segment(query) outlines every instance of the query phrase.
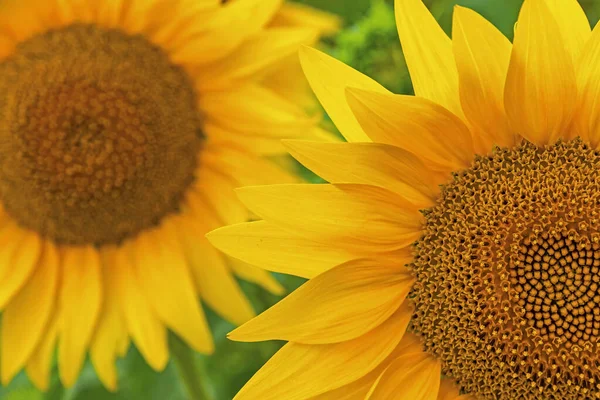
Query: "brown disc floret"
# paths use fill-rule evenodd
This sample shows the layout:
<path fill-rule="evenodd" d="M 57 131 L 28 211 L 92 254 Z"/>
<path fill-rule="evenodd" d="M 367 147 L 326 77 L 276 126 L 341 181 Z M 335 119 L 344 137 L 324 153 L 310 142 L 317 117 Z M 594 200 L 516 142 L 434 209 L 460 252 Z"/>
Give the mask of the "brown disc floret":
<path fill-rule="evenodd" d="M 78 24 L 37 35 L 19 44 L 13 55 L 0 64 L 0 198 L 7 213 L 21 224 L 59 243 L 78 244 L 97 244 L 116 243 L 158 223 L 168 213 L 176 211 L 183 193 L 193 179 L 197 153 L 202 139 L 195 91 L 192 82 L 182 69 L 172 64 L 166 54 L 141 36 L 132 36 L 120 31 L 96 26 Z"/>
<path fill-rule="evenodd" d="M 576 400 L 600 398 L 600 154 L 578 139 L 543 147 L 526 142 L 513 149 L 496 149 L 492 156 L 476 158 L 471 168 L 455 174 L 453 181 L 444 188 L 436 206 L 426 211 L 425 235 L 415 244 L 416 256 L 412 266 L 416 281 L 411 297 L 415 306 L 412 327 L 422 338 L 426 350 L 442 360 L 443 373 L 455 379 L 465 392 L 475 395 L 477 399 L 536 399 Z"/>

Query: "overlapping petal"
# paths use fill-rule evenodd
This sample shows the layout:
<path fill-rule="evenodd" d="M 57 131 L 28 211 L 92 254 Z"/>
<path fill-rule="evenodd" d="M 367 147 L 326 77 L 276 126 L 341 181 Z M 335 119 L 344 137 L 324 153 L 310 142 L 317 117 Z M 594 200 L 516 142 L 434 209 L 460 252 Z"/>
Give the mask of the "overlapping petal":
<path fill-rule="evenodd" d="M 537 145 L 552 143 L 568 131 L 572 121 L 577 91 L 572 55 L 568 51 L 556 20 L 550 11 L 544 0 L 526 0 L 521 10 L 515 33 L 515 37 L 506 81 L 504 101 L 510 125 L 514 131 Z"/>
<path fill-rule="evenodd" d="M 384 261 L 375 259 L 357 259 L 335 267 L 312 279 L 270 309 L 230 333 L 229 338 L 235 340 L 239 338 L 246 341 L 281 340 L 310 344 L 335 343 L 353 339 L 377 327 L 394 313 L 405 299 L 414 280 L 403 265 L 412 259 Z"/>
<path fill-rule="evenodd" d="M 44 243 L 42 253 L 31 276 L 23 288 L 8 304 L 2 315 L 2 323 L 1 346 L 2 352 L 1 365 L 2 382 L 5 386 L 24 365 L 40 342 L 41 342 L 52 313 L 55 302 L 60 270 L 58 254 L 56 249 L 51 243 Z"/>
<path fill-rule="evenodd" d="M 211 232 L 207 237 L 214 246 L 226 253 L 241 260 L 264 268 L 271 271 L 290 274 L 307 278 L 311 278 L 334 266 L 356 257 L 350 249 L 332 246 L 305 238 L 266 221 L 258 221 L 224 227 Z"/>
<path fill-rule="evenodd" d="M 467 167 L 471 164 L 474 153 L 471 134 L 467 126 L 456 116 L 441 106 L 427 99 L 413 96 L 384 94 L 351 88 L 347 92 L 350 106 L 367 135 L 376 142 L 390 144 L 407 150 L 422 158 L 428 165 L 449 170 L 458 170 Z"/>
<path fill-rule="evenodd" d="M 592 34 L 589 40 L 583 49 L 579 60 L 577 72 L 578 98 L 574 119 L 575 134 L 581 136 L 584 140 L 588 140 L 593 146 L 598 147 L 600 144 L 600 116 L 597 105 L 600 100 L 600 66 L 597 61 L 600 56 L 600 26 L 597 25 Z"/>
<path fill-rule="evenodd" d="M 459 76 L 459 89 L 461 104 L 467 119 L 475 131 L 474 140 L 478 154 L 486 154 L 492 149 L 493 145 L 506 146 L 511 146 L 515 144 L 517 138 L 510 128 L 504 107 L 504 85 L 508 68 L 512 46 L 506 37 L 495 28 L 492 24 L 470 9 L 460 7 L 456 7 L 454 11 L 453 28 L 453 48 Z"/>
<path fill-rule="evenodd" d="M 345 99 L 345 88 L 349 86 L 370 90 L 382 93 L 389 93 L 384 87 L 370 78 L 337 60 L 315 49 L 305 47 L 300 50 L 300 59 L 307 78 L 315 94 L 339 130 L 349 142 L 366 142 L 371 141 L 360 126 Z"/>
<path fill-rule="evenodd" d="M 73 385 L 83 365 L 86 353 L 93 335 L 95 326 L 98 320 L 102 304 L 102 283 L 100 257 L 96 250 L 90 246 L 75 249 L 63 250 L 61 255 L 62 265 L 62 278 L 60 290 L 60 304 L 58 358 L 60 377 L 65 386 Z"/>
<path fill-rule="evenodd" d="M 458 74 L 453 54 L 451 40 L 443 31 L 425 5 L 421 0 L 395 0 L 395 12 L 398 31 L 403 51 L 416 95 L 425 98 L 443 106 L 459 117 L 463 115 L 458 93 Z M 348 86 L 353 86 L 350 82 Z"/>
<path fill-rule="evenodd" d="M 345 342 L 333 344 L 312 345 L 289 343 L 276 353 L 244 387 L 234 399 L 251 399 L 277 400 L 284 398 L 288 400 L 303 400 L 343 386 L 359 379 L 377 367 L 398 345 L 411 317 L 406 312 L 399 312 L 391 317 L 379 327 L 361 337 Z"/>
<path fill-rule="evenodd" d="M 331 183 L 352 183 L 373 185 L 388 189 L 403 197 L 416 206 L 426 208 L 433 205 L 439 192 L 438 183 L 435 176 L 418 157 L 407 151 L 394 146 L 377 143 L 355 143 L 351 144 L 337 143 L 323 143 L 300 141 L 285 141 L 291 153 L 295 158 L 312 171 Z"/>
<path fill-rule="evenodd" d="M 334 242 L 350 249 L 373 249 L 381 251 L 391 251 L 405 247 L 420 236 L 422 217 L 415 206 L 392 192 L 375 186 L 351 184 L 325 185 L 294 184 L 259 187 L 246 187 L 238 190 L 239 197 L 255 214 L 269 222 L 275 223 L 287 230 L 294 231 L 307 238 L 326 243 Z"/>

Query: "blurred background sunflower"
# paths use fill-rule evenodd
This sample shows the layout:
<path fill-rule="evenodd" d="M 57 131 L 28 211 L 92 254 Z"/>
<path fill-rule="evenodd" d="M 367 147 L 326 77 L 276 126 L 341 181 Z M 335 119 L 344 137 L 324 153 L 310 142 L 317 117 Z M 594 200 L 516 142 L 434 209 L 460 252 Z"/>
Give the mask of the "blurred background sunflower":
<path fill-rule="evenodd" d="M 76 366 L 67 381 L 72 381 L 78 376 L 76 383 L 66 389 L 61 380 L 58 357 L 48 357 L 49 374 L 44 393 L 34 386 L 25 372 L 16 373 L 20 365 L 14 359 L 1 363 L 9 365 L 10 371 L 2 375 L 11 383 L 0 388 L 0 398 L 11 400 L 65 399 L 76 400 L 195 399 L 194 390 L 184 382 L 194 382 L 194 375 L 200 374 L 205 377 L 207 395 L 216 400 L 230 400 L 243 385 L 283 344 L 279 342 L 253 343 L 237 343 L 226 340 L 224 336 L 253 311 L 262 312 L 304 281 L 298 278 L 278 274 L 273 281 L 240 264 L 231 266 L 236 276 L 232 278 L 230 288 L 239 285 L 242 292 L 209 293 L 202 310 L 214 339 L 214 353 L 209 356 L 189 350 L 188 345 L 172 336 L 170 343 L 171 351 L 179 353 L 176 360 L 169 360 L 164 367 L 152 369 L 147 356 L 135 346 L 126 346 L 117 340 L 110 359 L 85 359 L 81 370 Z M 238 155 L 259 154 L 281 164 L 289 165 L 289 160 L 280 156 L 281 149 L 276 140 L 256 134 L 265 127 L 257 124 L 255 130 L 240 136 L 239 127 L 250 122 L 260 123 L 260 116 L 240 106 L 244 99 L 255 98 L 259 92 L 261 100 L 270 104 L 269 92 L 288 99 L 310 111 L 318 111 L 311 95 L 306 91 L 295 55 L 282 51 L 275 60 L 263 55 L 264 64 L 235 68 L 239 64 L 224 62 L 211 70 L 195 69 L 200 83 L 199 91 L 206 90 L 217 94 L 204 96 L 199 105 L 209 117 L 202 122 L 207 133 L 218 139 L 207 154 L 207 163 L 224 160 L 223 170 L 245 172 L 249 164 L 227 164 L 239 161 Z M 395 93 L 413 94 L 413 90 L 397 35 L 392 0 L 291 0 L 270 17 L 267 26 L 273 29 L 295 27 L 314 29 L 323 36 L 322 47 L 336 58 L 370 76 Z M 511 40 L 522 0 L 424 0 L 444 31 L 451 35 L 453 6 L 459 5 L 474 9 L 492 23 Z M 173 14 L 180 13 L 178 21 L 184 23 L 207 2 L 200 0 L 185 0 L 186 7 L 175 12 L 168 1 L 162 3 L 164 7 L 131 9 L 122 19 L 132 31 L 154 33 L 157 41 L 177 39 L 175 24 L 161 31 L 154 24 L 162 18 L 173 21 Z M 123 4 L 142 4 L 144 1 L 78 0 L 34 1 L 26 2 L 40 10 L 51 4 L 64 6 L 60 12 L 65 21 L 73 22 L 76 15 L 88 24 L 97 15 L 105 24 L 111 21 L 110 9 Z M 4 18 L 2 23 L 12 28 L 12 40 L 21 40 L 50 26 L 57 27 L 56 14 L 39 19 L 39 14 L 26 12 L 12 18 Z M 233 46 L 241 26 L 231 21 L 214 32 L 219 38 L 211 54 L 229 53 L 228 44 Z M 250 76 L 255 79 L 257 70 L 263 73 L 259 91 L 234 91 L 231 97 L 219 95 L 219 91 Z M 211 182 L 217 193 L 227 193 L 237 184 L 254 184 L 243 173 L 238 181 L 209 173 L 204 176 L 206 182 Z M 600 3 L 594 0 L 580 0 L 590 21 L 594 25 L 600 16 Z M 193 47 L 175 52 L 172 58 L 182 65 L 201 54 Z M 224 213 L 227 223 L 236 222 L 241 213 L 229 211 L 237 206 L 223 199 L 214 199 L 229 208 L 215 211 Z M 111 365 L 115 357 L 116 377 L 98 377 L 98 364 Z M 236 55 L 243 62 L 259 51 L 261 42 L 257 40 L 246 54 Z M 337 16 L 344 22 L 339 32 L 328 14 L 316 13 L 315 8 Z M 296 165 L 291 164 L 308 181 L 320 181 L 316 176 Z M 218 153 L 232 141 L 237 141 L 239 153 Z M 14 50 L 4 38 L 0 45 L 3 59 Z M 45 53 L 42 45 L 33 43 L 29 51 L 37 54 Z M 237 110 L 234 114 L 221 113 L 217 104 Z M 110 391 L 111 379 L 118 380 L 120 389 L 115 393 Z M 335 132 L 335 127 L 326 119 L 320 127 Z M 0 0 L 0 4 L 13 7 L 14 0 Z M 18 320 L 19 315 L 5 313 L 3 320 L 10 318 Z M 230 0 L 224 3 L 231 7 L 242 0 Z M 192 254 L 202 245 L 189 244 Z M 115 257 L 115 248 L 101 257 Z M 301 119 L 292 119 L 298 128 L 305 121 Z M 62 241 L 68 242 L 71 231 L 63 234 Z M 220 79 L 213 79 L 210 71 L 218 71 Z M 41 276 L 36 283 L 41 286 L 48 276 Z M 314 137 L 322 136 L 323 132 L 316 127 Z M 69 4 L 77 4 L 69 16 Z M 229 302 L 217 302 L 220 296 L 227 298 Z M 29 291 L 40 293 L 31 284 Z M 94 336 L 90 327 L 88 342 Z M 37 303 L 20 305 L 33 308 Z M 211 76 L 209 80 L 200 81 L 203 76 Z M 78 262 L 80 255 L 76 255 L 72 263 Z M 77 42 L 79 33 L 70 39 Z M 72 285 L 77 286 L 82 281 L 74 281 Z M 38 349 L 28 349 L 29 355 Z M 258 183 L 272 183 L 267 179 Z M 86 353 L 79 350 L 79 358 Z M 94 5 L 107 4 L 106 8 Z"/>

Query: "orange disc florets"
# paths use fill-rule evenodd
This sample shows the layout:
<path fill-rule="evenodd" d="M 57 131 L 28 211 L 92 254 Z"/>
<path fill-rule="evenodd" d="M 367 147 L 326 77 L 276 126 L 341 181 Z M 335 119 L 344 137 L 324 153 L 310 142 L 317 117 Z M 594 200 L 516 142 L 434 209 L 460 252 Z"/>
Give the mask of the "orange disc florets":
<path fill-rule="evenodd" d="M 90 25 L 74 25 L 38 35 L 20 44 L 12 56 L 0 64 L 0 115 L 0 198 L 7 212 L 21 224 L 60 243 L 79 244 L 115 243 L 157 223 L 164 215 L 177 209 L 182 194 L 192 180 L 201 139 L 200 123 L 193 85 L 184 71 L 172 64 L 166 54 L 143 38 Z"/>
<path fill-rule="evenodd" d="M 600 398 L 600 212 L 600 155 L 578 139 L 541 148 L 527 142 L 514 149 L 497 149 L 492 156 L 477 158 L 471 168 L 455 175 L 453 182 L 446 186 L 437 205 L 425 212 L 427 221 L 424 237 L 416 243 L 416 259 L 411 266 L 416 276 L 412 297 L 415 307 L 412 328 L 423 337 L 425 349 L 442 360 L 444 374 L 454 378 L 464 390 L 480 399 L 538 399 L 575 400 Z"/>

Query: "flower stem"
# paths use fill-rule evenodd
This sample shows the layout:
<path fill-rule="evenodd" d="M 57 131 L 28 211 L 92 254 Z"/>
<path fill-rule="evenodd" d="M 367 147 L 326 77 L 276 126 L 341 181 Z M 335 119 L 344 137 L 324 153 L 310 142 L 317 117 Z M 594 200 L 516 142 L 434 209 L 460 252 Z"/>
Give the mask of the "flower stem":
<path fill-rule="evenodd" d="M 208 378 L 204 370 L 194 361 L 193 350 L 188 346 L 178 337 L 174 334 L 169 334 L 169 345 L 173 359 L 179 371 L 191 400 L 213 400 L 207 389 L 206 384 Z"/>

